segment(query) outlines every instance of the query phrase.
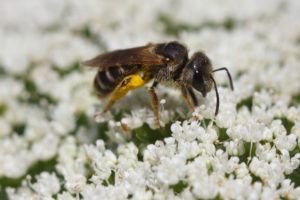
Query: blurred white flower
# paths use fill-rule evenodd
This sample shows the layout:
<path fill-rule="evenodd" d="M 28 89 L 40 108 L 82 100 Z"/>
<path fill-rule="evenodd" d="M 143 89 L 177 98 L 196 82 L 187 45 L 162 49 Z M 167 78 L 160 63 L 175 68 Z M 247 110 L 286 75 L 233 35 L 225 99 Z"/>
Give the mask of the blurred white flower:
<path fill-rule="evenodd" d="M 243 141 L 235 139 L 234 141 L 225 142 L 224 145 L 226 148 L 226 152 L 228 152 L 228 154 L 233 155 L 243 155 L 245 151 L 244 146 L 244 145 Z"/>
<path fill-rule="evenodd" d="M 59 192 L 60 188 L 60 185 L 59 180 L 55 174 L 53 173 L 50 174 L 46 172 L 44 172 L 37 176 L 36 177 L 37 180 L 36 183 L 32 184 L 32 188 L 39 194 L 43 196 L 51 196 Z"/>
<path fill-rule="evenodd" d="M 280 135 L 275 138 L 274 143 L 275 143 L 277 148 L 281 150 L 285 149 L 289 151 L 291 151 L 295 148 L 297 144 L 296 137 L 294 134 L 289 134 L 291 135 Z"/>
<path fill-rule="evenodd" d="M 73 194 L 77 194 L 81 192 L 86 184 L 86 177 L 80 174 L 73 175 L 68 177 L 65 177 L 66 181 L 65 186 L 68 191 Z"/>
<path fill-rule="evenodd" d="M 63 192 L 62 194 L 58 194 L 57 197 L 58 200 L 76 200 L 76 198 L 69 193 L 67 192 Z"/>
<path fill-rule="evenodd" d="M 196 196 L 197 198 L 210 199 L 214 198 L 217 196 L 218 192 L 218 181 L 217 177 L 213 176 L 204 176 L 206 177 L 201 177 L 201 179 L 193 184 L 192 183 L 193 188 L 193 192 Z"/>
<path fill-rule="evenodd" d="M 53 126 L 54 131 L 61 135 L 67 134 L 68 132 L 72 131 L 75 127 L 75 119 L 71 106 L 66 103 L 62 103 L 56 107 L 53 112 L 53 121 L 51 122 L 52 128 Z"/>
<path fill-rule="evenodd" d="M 10 134 L 12 130 L 12 128 L 10 124 L 7 120 L 3 119 L 0 119 L 0 131 L 1 129 L 0 134 L 0 138 L 2 138 Z"/>

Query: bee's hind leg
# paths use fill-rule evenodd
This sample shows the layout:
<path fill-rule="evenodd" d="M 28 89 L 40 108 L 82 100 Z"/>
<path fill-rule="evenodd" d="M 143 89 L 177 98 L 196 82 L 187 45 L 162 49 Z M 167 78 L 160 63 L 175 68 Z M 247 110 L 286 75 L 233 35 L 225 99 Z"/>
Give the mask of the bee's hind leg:
<path fill-rule="evenodd" d="M 110 95 L 106 105 L 104 108 L 102 113 L 104 113 L 108 111 L 113 105 L 116 101 L 120 99 L 129 92 L 129 91 L 143 86 L 145 83 L 144 79 L 139 75 L 138 74 L 134 74 L 132 75 L 126 76 L 116 87 Z"/>
<path fill-rule="evenodd" d="M 157 88 L 158 82 L 156 81 L 154 81 L 152 85 L 149 89 L 148 91 L 151 99 L 151 103 L 152 107 L 155 117 L 155 122 L 157 127 L 160 128 L 160 124 L 159 109 L 159 100 L 155 91 L 156 86 Z"/>

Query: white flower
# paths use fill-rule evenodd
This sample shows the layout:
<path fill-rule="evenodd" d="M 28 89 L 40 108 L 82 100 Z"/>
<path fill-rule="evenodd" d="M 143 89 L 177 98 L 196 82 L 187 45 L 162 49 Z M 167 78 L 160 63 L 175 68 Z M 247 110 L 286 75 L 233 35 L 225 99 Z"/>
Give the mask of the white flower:
<path fill-rule="evenodd" d="M 26 199 L 31 200 L 35 200 L 40 198 L 41 197 L 37 194 L 34 194 L 30 188 L 28 187 L 22 187 L 21 189 L 9 188 L 6 189 L 7 194 L 9 199 L 18 200 L 24 200 Z"/>
<path fill-rule="evenodd" d="M 237 178 L 242 178 L 249 175 L 249 171 L 245 163 L 240 163 L 242 164 L 238 165 L 237 169 L 235 171 Z"/>
<path fill-rule="evenodd" d="M 258 106 L 254 105 L 252 109 L 253 114 L 253 118 L 254 118 L 260 122 L 265 123 L 263 124 L 267 124 L 269 123 L 273 120 L 274 114 L 272 111 L 273 110 L 268 110 L 266 106 Z"/>
<path fill-rule="evenodd" d="M 34 156 L 34 157 L 42 160 L 46 160 L 54 157 L 57 152 L 59 142 L 59 138 L 56 135 L 52 134 L 47 134 L 45 137 L 40 140 L 35 142 L 32 147 L 32 153 Z M 48 148 L 45 148 L 46 147 Z"/>
<path fill-rule="evenodd" d="M 77 152 L 76 142 L 74 138 L 72 137 L 68 137 L 61 141 L 61 143 L 58 152 L 58 157 L 59 163 L 63 164 L 64 165 L 69 165 L 73 164 L 73 162 L 76 156 Z"/>
<path fill-rule="evenodd" d="M 183 155 L 184 155 L 189 159 L 195 158 L 197 155 L 201 153 L 201 148 L 202 150 L 201 145 L 200 147 L 196 141 L 189 142 L 181 141 L 178 144 L 178 152 L 179 152 Z"/>
<path fill-rule="evenodd" d="M 21 81 L 18 81 L 13 78 L 9 77 L 3 78 L 5 77 L 1 77 L 0 82 L 0 99 L 1 99 L 0 103 L 6 105 L 3 103 L 7 102 L 8 104 L 11 100 L 12 99 L 16 98 L 24 89 L 24 87 Z"/>
<path fill-rule="evenodd" d="M 278 185 L 280 181 L 282 181 L 284 178 L 283 169 L 278 159 L 276 159 L 270 162 L 270 163 L 257 159 L 257 157 L 253 157 L 249 167 L 250 171 L 257 176 L 258 176 L 265 182 L 274 187 Z"/>
<path fill-rule="evenodd" d="M 298 169 L 297 168 L 300 164 L 300 153 L 298 153 L 293 157 L 291 159 L 291 163 L 290 163 L 292 168 L 294 169 Z"/>
<path fill-rule="evenodd" d="M 282 154 L 280 158 L 281 164 L 283 169 L 286 174 L 290 174 L 291 173 L 299 166 L 300 162 L 300 154 L 296 154 L 294 157 L 290 158 L 289 152 L 285 150 L 282 150 L 281 152 Z"/>
<path fill-rule="evenodd" d="M 171 125 L 171 131 L 173 132 L 172 136 L 177 140 L 179 141 L 181 140 L 188 141 L 192 141 L 196 139 L 197 137 L 201 137 L 202 134 L 205 134 L 205 130 L 201 127 L 197 121 L 193 121 L 189 123 L 188 121 L 184 121 L 182 124 L 182 126 L 180 122 L 176 122 Z"/>
<path fill-rule="evenodd" d="M 174 138 L 165 138 L 165 141 L 166 145 L 161 141 L 156 141 L 155 145 L 148 145 L 147 149 L 144 152 L 144 161 L 148 162 L 154 165 L 160 162 L 161 158 L 167 157 L 171 157 L 175 155 L 177 151 L 177 145 Z"/>
<path fill-rule="evenodd" d="M 128 194 L 124 188 L 120 186 L 108 186 L 106 187 L 100 184 L 95 186 L 96 185 L 89 184 L 91 185 L 86 186 L 82 192 L 81 191 L 81 196 L 82 194 L 84 200 L 97 200 L 101 199 L 106 200 L 119 200 L 127 198 Z"/>
<path fill-rule="evenodd" d="M 32 183 L 32 188 L 39 194 L 43 195 L 44 196 L 51 196 L 59 192 L 60 188 L 60 184 L 58 179 L 56 175 L 53 173 L 50 174 L 46 172 L 44 172 L 37 176 L 36 175 L 37 181 L 37 182 L 33 184 Z"/>
<path fill-rule="evenodd" d="M 33 69 L 32 74 L 32 78 L 39 91 L 43 92 L 41 93 L 49 94 L 52 96 L 55 92 L 53 91 L 57 89 L 56 84 L 60 83 L 61 85 L 58 73 L 53 70 L 49 65 L 41 65 Z"/>
<path fill-rule="evenodd" d="M 153 195 L 151 191 L 147 191 L 139 189 L 136 189 L 133 194 L 132 199 L 135 200 L 149 200 L 153 199 Z"/>
<path fill-rule="evenodd" d="M 121 123 L 122 123 L 126 124 L 129 128 L 133 129 L 139 127 L 143 125 L 144 121 L 147 117 L 146 116 L 146 110 L 144 109 L 142 110 L 138 109 L 140 110 L 135 110 L 131 111 L 131 115 L 128 115 L 124 118 L 122 118 Z"/>
<path fill-rule="evenodd" d="M 285 149 L 289 151 L 293 150 L 296 147 L 297 143 L 296 139 L 296 135 L 292 134 L 288 134 L 290 135 L 278 135 L 274 141 L 274 144 L 275 142 L 277 148 L 281 150 Z"/>
<path fill-rule="evenodd" d="M 259 92 L 255 92 L 253 96 L 253 103 L 256 103 L 254 104 L 259 105 L 265 107 L 271 106 L 272 101 L 272 97 L 271 97 L 270 93 L 265 90 L 263 90 Z"/>
<path fill-rule="evenodd" d="M 293 127 L 292 126 L 291 133 L 296 135 L 299 140 L 300 138 L 300 120 L 298 123 L 297 121 Z"/>
<path fill-rule="evenodd" d="M 6 151 L 5 155 L 1 155 L 0 160 L 0 173 L 3 177 L 4 176 L 12 178 L 18 178 L 24 175 L 29 167 L 33 163 L 34 157 L 28 150 L 20 149 L 18 149 L 18 153 L 16 154 L 11 154 L 7 152 Z"/>
<path fill-rule="evenodd" d="M 1 129 L 0 134 L 0 138 L 1 138 L 10 134 L 12 130 L 11 130 L 12 128 L 10 124 L 7 120 L 3 119 L 0 119 L 0 131 Z"/>
<path fill-rule="evenodd" d="M 217 177 L 213 176 L 204 176 L 196 182 L 193 183 L 193 188 L 192 190 L 194 194 L 195 194 L 197 198 L 207 199 L 211 199 L 216 197 L 218 193 L 218 190 Z"/>
<path fill-rule="evenodd" d="M 230 137 L 238 139 L 242 139 L 248 142 L 257 142 L 263 139 L 264 134 L 262 134 L 266 131 L 266 127 L 265 125 L 254 120 L 250 118 L 247 122 L 243 122 L 234 126 L 230 127 L 227 131 L 227 133 Z"/>
<path fill-rule="evenodd" d="M 100 180 L 104 180 L 108 179 L 110 175 L 117 160 L 115 155 L 109 150 L 105 150 L 104 144 L 102 140 L 98 140 L 97 142 L 97 146 L 95 147 L 91 145 L 85 145 L 85 150 L 88 158 L 89 160 L 90 158 L 93 169 Z"/>
<path fill-rule="evenodd" d="M 75 174 L 68 177 L 65 177 L 66 181 L 65 186 L 67 190 L 71 193 L 76 194 L 80 192 L 84 189 L 84 187 L 86 184 L 86 177 L 80 174 Z"/>
<path fill-rule="evenodd" d="M 264 145 L 262 145 L 258 143 L 256 147 L 256 152 L 255 152 L 257 157 L 262 160 L 265 160 L 266 162 L 270 162 L 278 157 L 277 153 L 276 155 L 276 150 L 275 146 L 271 147 L 272 146 L 268 143 L 267 143 Z"/>
<path fill-rule="evenodd" d="M 124 169 L 125 170 L 136 165 L 138 160 L 137 161 L 138 148 L 132 143 L 127 144 L 129 145 L 124 146 L 120 146 L 118 149 L 119 156 L 118 159 L 118 166 Z M 109 155 L 113 156 L 115 155 L 111 154 Z"/>
<path fill-rule="evenodd" d="M 72 109 L 67 103 L 61 103 L 54 109 L 53 114 L 53 120 L 51 123 L 53 127 L 53 128 L 58 134 L 62 135 L 66 134 L 71 131 L 75 128 L 75 120 Z"/>
<path fill-rule="evenodd" d="M 226 148 L 226 152 L 228 152 L 228 154 L 233 155 L 243 155 L 245 150 L 244 148 L 244 144 L 243 141 L 235 139 L 234 141 L 225 142 L 224 145 Z"/>
<path fill-rule="evenodd" d="M 272 130 L 274 135 L 277 137 L 282 135 L 286 135 L 287 134 L 286 130 L 282 124 L 281 120 L 273 120 L 271 124 L 271 130 Z"/>
<path fill-rule="evenodd" d="M 76 200 L 76 198 L 69 193 L 67 192 L 63 192 L 62 194 L 58 194 L 57 197 L 58 200 Z"/>
<path fill-rule="evenodd" d="M 182 179 L 184 174 L 185 174 L 185 166 L 186 158 L 181 155 L 177 155 L 172 158 L 161 158 L 161 164 L 154 168 L 155 172 L 156 170 L 157 179 L 164 184 L 168 185 L 172 185 L 177 183 Z"/>

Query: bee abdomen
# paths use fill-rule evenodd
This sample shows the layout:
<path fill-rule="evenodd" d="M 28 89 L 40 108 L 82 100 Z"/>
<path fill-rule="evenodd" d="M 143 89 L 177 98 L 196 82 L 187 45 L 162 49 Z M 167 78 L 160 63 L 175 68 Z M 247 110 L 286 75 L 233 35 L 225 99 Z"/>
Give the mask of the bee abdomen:
<path fill-rule="evenodd" d="M 118 83 L 120 82 L 124 75 L 124 71 L 122 68 L 118 67 L 111 67 L 107 69 L 102 71 L 98 71 L 98 72 L 95 77 L 94 82 L 94 86 L 96 90 L 98 96 L 103 97 L 107 96 L 110 92 L 111 93 Z"/>
<path fill-rule="evenodd" d="M 110 67 L 104 70 L 98 72 L 94 80 L 94 86 L 99 97 L 105 97 L 113 91 L 118 84 L 122 81 L 124 77 L 134 72 L 138 71 L 141 67 L 142 66 L 137 65 L 135 66 L 118 66 Z"/>

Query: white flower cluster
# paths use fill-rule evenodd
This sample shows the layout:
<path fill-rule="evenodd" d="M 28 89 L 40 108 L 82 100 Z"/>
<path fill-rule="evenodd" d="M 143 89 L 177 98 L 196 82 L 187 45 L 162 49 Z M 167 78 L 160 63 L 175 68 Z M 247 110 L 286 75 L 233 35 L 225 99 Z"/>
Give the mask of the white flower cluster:
<path fill-rule="evenodd" d="M 300 199 L 300 73 L 300 4 L 298 0 L 283 1 L 279 0 L 247 0 L 239 2 L 231 0 L 208 0 L 194 1 L 188 0 L 144 1 L 130 0 L 125 2 L 121 0 L 108 1 L 90 0 L 85 1 L 73 0 L 26 0 L 1 1 L 0 14 L 0 199 L 26 200 L 31 199 L 60 200 L 139 199 Z M 157 88 L 160 101 L 160 117 L 161 129 L 155 129 L 155 119 L 145 89 L 133 91 L 120 101 L 107 113 L 93 117 L 103 107 L 103 101 L 99 101 L 92 92 L 92 84 L 95 71 L 80 66 L 80 62 L 104 51 L 166 41 L 177 40 L 189 48 L 190 54 L 198 50 L 203 51 L 211 58 L 214 68 L 227 67 L 232 74 L 235 90 L 230 91 L 226 74 L 214 73 L 220 96 L 220 108 L 218 116 L 214 116 L 216 98 L 213 90 L 204 98 L 197 94 L 201 104 L 190 114 L 179 91 L 162 85 Z"/>

